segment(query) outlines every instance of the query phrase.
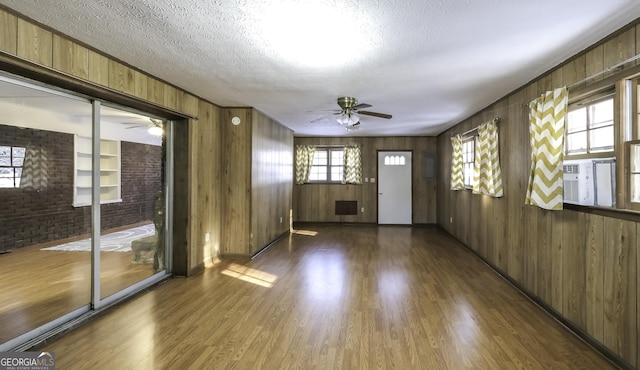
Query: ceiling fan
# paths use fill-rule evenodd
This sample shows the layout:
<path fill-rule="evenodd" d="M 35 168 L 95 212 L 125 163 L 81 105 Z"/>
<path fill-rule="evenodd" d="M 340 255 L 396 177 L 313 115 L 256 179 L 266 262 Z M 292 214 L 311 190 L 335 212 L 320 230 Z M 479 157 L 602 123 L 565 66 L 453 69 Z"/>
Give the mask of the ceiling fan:
<path fill-rule="evenodd" d="M 367 115 L 387 119 L 391 119 L 393 115 L 362 110 L 363 109 L 372 107 L 372 105 L 364 103 L 358 103 L 357 99 L 352 97 L 338 97 L 337 102 L 341 109 L 335 113 L 328 115 L 331 116 L 337 116 L 336 119 L 340 125 L 349 131 L 356 129 L 360 122 L 360 115 Z M 326 118 L 327 116 L 325 116 L 310 122 L 316 122 Z"/>
<path fill-rule="evenodd" d="M 163 127 L 164 121 L 160 119 L 151 118 L 147 118 L 151 121 L 147 124 L 135 124 L 132 126 L 126 127 L 126 129 L 138 128 L 142 127 L 146 127 L 149 133 L 149 134 L 157 136 L 162 136 L 163 131 Z M 130 124 L 128 123 L 124 122 L 126 123 L 124 124 Z"/>

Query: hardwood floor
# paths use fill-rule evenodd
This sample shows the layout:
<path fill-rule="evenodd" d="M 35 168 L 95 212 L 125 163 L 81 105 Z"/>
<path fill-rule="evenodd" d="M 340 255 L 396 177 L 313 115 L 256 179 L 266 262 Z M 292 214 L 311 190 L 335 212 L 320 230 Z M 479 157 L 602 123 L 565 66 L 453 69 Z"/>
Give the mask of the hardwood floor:
<path fill-rule="evenodd" d="M 614 368 L 611 364 L 524 297 L 488 267 L 437 228 L 429 228 L 309 225 L 309 230 L 317 233 L 294 234 L 279 241 L 251 261 L 223 261 L 190 278 L 174 278 L 111 310 L 92 321 L 37 349 L 56 352 L 57 367 L 61 369 L 322 369 L 392 369 L 601 369 Z"/>
<path fill-rule="evenodd" d="M 0 330 L 0 344 L 91 303 L 91 257 L 89 252 L 43 251 L 39 245 L 15 250 L 10 253 L 0 255 Z M 101 257 L 101 297 L 106 297 L 154 274 L 153 265 L 145 264 L 131 264 L 133 257 L 132 252 L 102 252 Z"/>

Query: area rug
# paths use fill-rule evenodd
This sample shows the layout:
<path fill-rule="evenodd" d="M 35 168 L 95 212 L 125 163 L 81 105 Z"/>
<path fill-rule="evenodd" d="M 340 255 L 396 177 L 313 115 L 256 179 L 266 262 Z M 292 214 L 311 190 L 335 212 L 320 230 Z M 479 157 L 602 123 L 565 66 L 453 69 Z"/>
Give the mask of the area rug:
<path fill-rule="evenodd" d="M 131 241 L 153 235 L 155 234 L 155 227 L 153 224 L 150 224 L 112 233 L 100 236 L 100 250 L 103 252 L 131 252 Z M 56 251 L 91 251 L 91 239 L 90 238 L 41 249 L 41 250 Z"/>

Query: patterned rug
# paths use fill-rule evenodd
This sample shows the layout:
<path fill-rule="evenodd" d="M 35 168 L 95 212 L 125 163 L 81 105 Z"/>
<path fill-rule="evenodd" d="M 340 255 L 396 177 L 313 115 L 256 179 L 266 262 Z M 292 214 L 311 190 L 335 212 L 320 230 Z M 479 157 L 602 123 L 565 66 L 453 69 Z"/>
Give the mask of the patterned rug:
<path fill-rule="evenodd" d="M 138 227 L 116 232 L 101 236 L 100 241 L 100 250 L 103 252 L 131 252 L 131 241 L 153 235 L 155 234 L 155 228 L 153 224 L 149 224 Z M 91 251 L 91 239 L 89 238 L 42 249 L 40 250 L 59 251 Z"/>

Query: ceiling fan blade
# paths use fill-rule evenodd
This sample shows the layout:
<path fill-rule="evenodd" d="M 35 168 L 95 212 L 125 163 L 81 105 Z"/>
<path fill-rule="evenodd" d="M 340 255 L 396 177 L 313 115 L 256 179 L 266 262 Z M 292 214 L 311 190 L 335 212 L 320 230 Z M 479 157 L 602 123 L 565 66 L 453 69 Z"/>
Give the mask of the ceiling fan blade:
<path fill-rule="evenodd" d="M 319 122 L 328 118 L 332 116 L 338 115 L 342 113 L 340 112 L 335 112 L 315 119 L 311 121 L 310 122 L 310 123 L 314 123 Z"/>
<path fill-rule="evenodd" d="M 381 118 L 390 119 L 392 118 L 392 115 L 388 114 L 379 113 L 375 112 L 365 111 L 358 111 L 358 113 L 362 115 L 366 115 L 373 116 Z"/>
<path fill-rule="evenodd" d="M 373 106 L 372 105 L 364 103 L 360 103 L 352 107 L 352 109 L 356 109 L 356 110 L 365 108 L 369 108 Z"/>

